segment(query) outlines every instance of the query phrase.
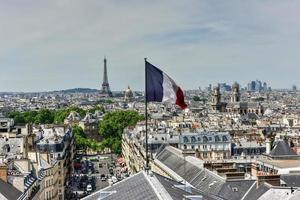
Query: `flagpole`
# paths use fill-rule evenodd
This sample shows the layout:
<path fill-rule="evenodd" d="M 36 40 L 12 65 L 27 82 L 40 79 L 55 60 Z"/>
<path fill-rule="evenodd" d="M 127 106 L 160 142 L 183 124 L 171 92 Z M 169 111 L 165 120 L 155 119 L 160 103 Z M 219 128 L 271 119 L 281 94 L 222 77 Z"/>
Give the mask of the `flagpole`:
<path fill-rule="evenodd" d="M 146 136 L 146 143 L 145 141 L 146 145 L 146 165 L 145 169 L 147 172 L 149 168 L 149 164 L 148 149 L 148 120 L 147 103 L 147 68 L 146 66 L 147 58 L 144 58 L 145 62 L 145 120 Z"/>

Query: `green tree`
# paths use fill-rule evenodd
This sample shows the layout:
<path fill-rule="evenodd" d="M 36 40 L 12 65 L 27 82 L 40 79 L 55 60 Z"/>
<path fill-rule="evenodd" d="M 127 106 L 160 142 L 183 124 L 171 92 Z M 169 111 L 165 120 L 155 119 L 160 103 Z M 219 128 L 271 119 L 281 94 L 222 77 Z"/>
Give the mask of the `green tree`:
<path fill-rule="evenodd" d="M 199 96 L 193 96 L 193 101 L 200 101 L 201 100 Z"/>
<path fill-rule="evenodd" d="M 100 111 L 104 113 L 105 111 L 104 107 L 100 105 L 98 105 L 88 110 L 89 113 L 95 113 L 95 111 Z"/>
<path fill-rule="evenodd" d="M 47 109 L 43 109 L 41 110 L 35 115 L 34 119 L 34 123 L 39 124 L 52 124 L 54 120 L 54 115 L 55 115 L 54 111 L 51 111 Z"/>
<path fill-rule="evenodd" d="M 102 144 L 102 148 L 109 148 L 114 152 L 118 154 L 122 153 L 121 152 L 121 144 L 123 129 L 129 126 L 135 126 L 137 122 L 144 119 L 144 117 L 136 112 L 134 111 L 113 111 L 115 112 L 106 113 L 102 121 L 99 126 L 99 133 L 103 138 Z"/>

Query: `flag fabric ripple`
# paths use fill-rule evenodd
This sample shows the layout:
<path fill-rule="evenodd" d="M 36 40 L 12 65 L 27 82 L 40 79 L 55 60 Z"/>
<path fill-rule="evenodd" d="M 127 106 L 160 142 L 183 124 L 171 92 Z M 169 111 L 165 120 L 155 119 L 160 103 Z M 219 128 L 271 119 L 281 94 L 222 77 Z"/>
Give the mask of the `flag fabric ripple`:
<path fill-rule="evenodd" d="M 176 104 L 182 108 L 183 109 L 187 108 L 187 105 L 184 100 L 184 95 L 182 89 L 165 73 L 150 63 L 146 61 L 146 65 L 147 75 L 146 79 L 147 95 L 146 93 L 147 102 L 155 101 L 156 102 L 164 102 Z"/>

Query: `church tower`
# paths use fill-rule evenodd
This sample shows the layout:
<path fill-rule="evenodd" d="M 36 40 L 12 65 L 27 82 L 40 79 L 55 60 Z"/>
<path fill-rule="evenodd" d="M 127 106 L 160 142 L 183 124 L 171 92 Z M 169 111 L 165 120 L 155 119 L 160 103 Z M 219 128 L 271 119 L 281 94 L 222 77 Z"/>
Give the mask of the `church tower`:
<path fill-rule="evenodd" d="M 236 102 L 240 102 L 240 92 L 239 85 L 236 81 L 232 86 L 232 91 L 231 102 L 235 103 Z"/>
<path fill-rule="evenodd" d="M 211 105 L 213 110 L 220 110 L 221 97 L 220 90 L 219 86 L 218 86 L 213 89 L 213 93 L 211 99 Z"/>
<path fill-rule="evenodd" d="M 102 88 L 100 93 L 104 96 L 109 97 L 113 96 L 112 95 L 112 91 L 111 93 L 110 87 L 108 82 L 107 67 L 107 60 L 105 56 L 104 60 L 104 64 L 103 79 Z"/>

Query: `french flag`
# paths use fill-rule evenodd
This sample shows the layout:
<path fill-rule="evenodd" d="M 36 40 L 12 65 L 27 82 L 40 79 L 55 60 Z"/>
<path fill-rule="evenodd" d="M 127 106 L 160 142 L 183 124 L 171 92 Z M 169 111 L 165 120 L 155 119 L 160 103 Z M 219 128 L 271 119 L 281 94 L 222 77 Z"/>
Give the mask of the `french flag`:
<path fill-rule="evenodd" d="M 159 102 L 164 102 L 176 104 L 183 109 L 187 108 L 187 104 L 184 101 L 184 95 L 182 90 L 169 76 L 159 69 L 150 63 L 146 61 L 145 60 L 146 72 L 146 98 L 147 102 L 152 102 L 150 101 Z"/>

